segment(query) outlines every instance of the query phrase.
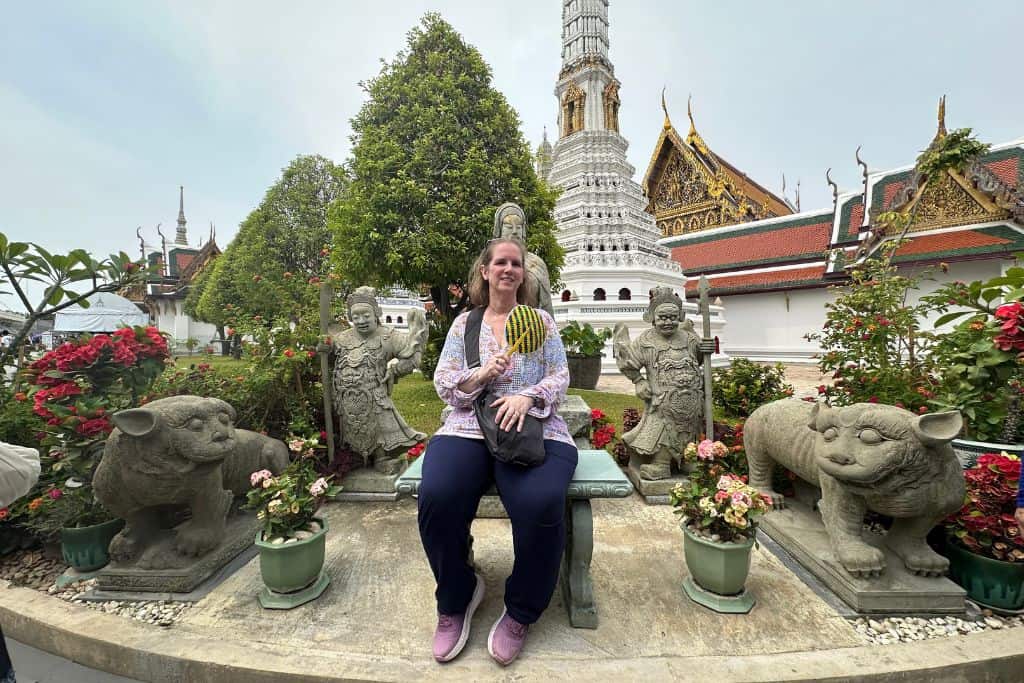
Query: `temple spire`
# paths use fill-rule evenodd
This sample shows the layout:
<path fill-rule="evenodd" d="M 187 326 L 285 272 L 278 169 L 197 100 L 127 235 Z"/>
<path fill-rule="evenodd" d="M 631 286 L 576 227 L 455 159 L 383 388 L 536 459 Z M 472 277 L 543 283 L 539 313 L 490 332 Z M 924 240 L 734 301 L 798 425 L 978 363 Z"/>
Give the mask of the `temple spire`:
<path fill-rule="evenodd" d="M 563 0 L 562 63 L 565 68 L 586 57 L 595 57 L 607 62 L 609 55 L 608 22 L 608 0 Z"/>
<path fill-rule="evenodd" d="M 175 243 L 188 245 L 187 237 L 186 222 L 183 205 L 183 186 L 180 186 L 179 208 L 179 212 L 177 220 L 177 229 Z"/>
<path fill-rule="evenodd" d="M 666 87 L 665 89 L 664 85 L 661 94 L 661 104 L 665 117 L 663 126 L 666 131 L 672 128 L 672 126 L 666 103 L 665 94 Z"/>
<path fill-rule="evenodd" d="M 689 121 L 689 131 L 686 138 L 686 142 L 705 154 L 709 154 L 709 149 L 704 141 L 696 130 L 692 110 L 692 95 L 688 95 L 687 108 L 687 113 Z"/>

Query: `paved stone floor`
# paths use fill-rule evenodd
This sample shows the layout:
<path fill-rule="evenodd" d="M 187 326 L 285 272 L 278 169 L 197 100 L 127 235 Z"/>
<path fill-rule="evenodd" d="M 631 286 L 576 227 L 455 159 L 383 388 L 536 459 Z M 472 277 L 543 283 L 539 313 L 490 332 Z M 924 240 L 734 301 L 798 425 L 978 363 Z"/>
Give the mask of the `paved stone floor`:
<path fill-rule="evenodd" d="M 785 366 L 786 381 L 794 387 L 796 396 L 801 398 L 805 396 L 818 396 L 817 387 L 822 384 L 830 384 L 832 375 L 822 375 L 816 365 L 805 365 L 791 364 Z M 619 393 L 633 393 L 633 384 L 626 377 L 619 375 L 602 375 L 597 386 L 597 390 Z"/>

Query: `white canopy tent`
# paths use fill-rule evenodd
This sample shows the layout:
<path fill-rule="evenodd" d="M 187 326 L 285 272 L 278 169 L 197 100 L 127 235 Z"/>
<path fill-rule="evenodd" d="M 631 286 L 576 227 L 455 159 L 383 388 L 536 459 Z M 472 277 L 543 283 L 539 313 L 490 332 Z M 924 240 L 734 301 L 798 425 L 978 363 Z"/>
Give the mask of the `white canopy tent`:
<path fill-rule="evenodd" d="M 134 304 L 124 297 L 111 293 L 99 293 L 88 298 L 89 305 L 86 309 L 79 305 L 73 305 L 55 314 L 54 333 L 87 332 L 110 332 L 127 325 L 149 325 L 149 314 L 143 312 Z"/>

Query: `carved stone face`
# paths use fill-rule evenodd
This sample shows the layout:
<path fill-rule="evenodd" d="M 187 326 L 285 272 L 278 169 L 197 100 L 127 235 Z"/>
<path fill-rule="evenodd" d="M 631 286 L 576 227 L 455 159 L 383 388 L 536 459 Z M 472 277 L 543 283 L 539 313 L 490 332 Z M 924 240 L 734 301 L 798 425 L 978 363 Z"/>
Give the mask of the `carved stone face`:
<path fill-rule="evenodd" d="M 525 240 L 524 220 L 518 213 L 509 213 L 502 217 L 501 222 L 501 233 L 500 237 L 505 238 L 514 237 L 521 240 Z"/>
<path fill-rule="evenodd" d="M 350 322 L 356 330 L 363 338 L 367 338 L 375 332 L 378 326 L 378 322 L 374 310 L 369 304 L 363 303 L 356 303 L 351 307 L 350 316 Z"/>
<path fill-rule="evenodd" d="M 652 324 L 657 331 L 663 336 L 667 338 L 672 336 L 678 328 L 680 321 L 681 313 L 678 307 L 672 304 L 661 304 L 655 309 L 653 317 Z"/>

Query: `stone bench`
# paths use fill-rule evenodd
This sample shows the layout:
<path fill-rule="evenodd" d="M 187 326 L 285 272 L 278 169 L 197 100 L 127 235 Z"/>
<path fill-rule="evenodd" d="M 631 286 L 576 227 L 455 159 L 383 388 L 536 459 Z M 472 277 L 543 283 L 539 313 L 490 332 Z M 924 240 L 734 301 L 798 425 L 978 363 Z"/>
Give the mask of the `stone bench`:
<path fill-rule="evenodd" d="M 598 622 L 590 570 L 593 548 L 593 515 L 590 501 L 594 498 L 627 498 L 633 491 L 633 486 L 605 450 L 580 450 L 577 467 L 567 490 L 566 509 L 566 545 L 560 577 L 563 595 L 571 625 L 577 628 L 596 628 Z M 410 466 L 396 481 L 395 488 L 399 496 L 416 495 L 421 480 L 422 460 L 430 455 L 426 453 Z"/>

